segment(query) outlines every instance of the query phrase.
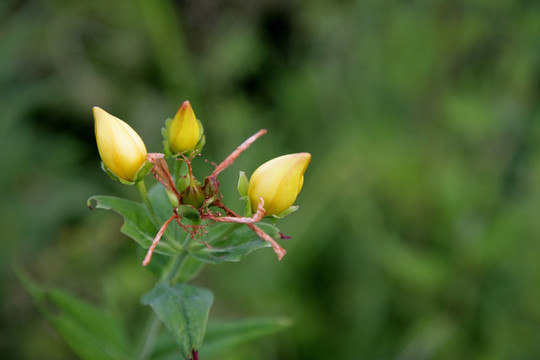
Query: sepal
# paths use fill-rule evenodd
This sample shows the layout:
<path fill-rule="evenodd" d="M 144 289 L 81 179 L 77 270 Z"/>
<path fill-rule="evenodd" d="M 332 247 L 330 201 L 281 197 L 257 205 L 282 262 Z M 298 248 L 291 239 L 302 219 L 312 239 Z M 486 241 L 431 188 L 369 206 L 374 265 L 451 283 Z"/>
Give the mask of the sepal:
<path fill-rule="evenodd" d="M 201 221 L 199 212 L 192 206 L 188 205 L 180 205 L 177 210 L 178 214 L 183 218 L 185 218 L 191 221 L 194 225 L 198 225 Z"/>
<path fill-rule="evenodd" d="M 248 189 L 249 183 L 248 179 L 244 171 L 240 171 L 239 174 L 239 178 L 237 186 L 237 189 L 241 197 L 246 197 L 248 193 Z"/>
<path fill-rule="evenodd" d="M 292 205 L 294 206 L 291 206 L 286 210 L 278 214 L 269 215 L 273 218 L 277 220 L 281 219 L 295 212 L 299 209 L 299 206 L 298 206 Z"/>
<path fill-rule="evenodd" d="M 134 185 L 138 182 L 142 180 L 147 175 L 150 173 L 154 164 L 148 161 L 144 162 L 136 173 L 134 181 L 125 180 L 119 177 L 109 169 L 105 165 L 102 160 L 101 165 L 101 169 L 112 179 L 121 183 L 125 185 Z"/>
<path fill-rule="evenodd" d="M 165 126 L 161 128 L 162 138 L 163 136 L 164 155 L 169 158 L 174 157 L 172 158 L 178 157 L 178 154 L 173 154 L 172 150 L 170 149 L 169 140 L 169 133 L 170 129 L 173 119 L 169 118 L 165 121 Z"/>
<path fill-rule="evenodd" d="M 200 153 L 201 153 L 203 148 L 206 143 L 206 138 L 204 134 L 204 129 L 202 123 L 198 118 L 197 121 L 199 125 L 201 136 L 198 143 L 197 144 L 195 149 Z"/>

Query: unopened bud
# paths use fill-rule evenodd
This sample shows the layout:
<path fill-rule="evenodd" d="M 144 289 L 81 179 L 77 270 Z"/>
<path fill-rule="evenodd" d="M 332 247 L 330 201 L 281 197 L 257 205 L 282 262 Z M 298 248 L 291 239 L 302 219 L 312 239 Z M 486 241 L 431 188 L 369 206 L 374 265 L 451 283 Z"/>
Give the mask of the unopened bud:
<path fill-rule="evenodd" d="M 197 183 L 192 183 L 186 188 L 182 194 L 182 203 L 188 205 L 198 208 L 202 205 L 205 199 L 205 195 L 201 187 Z"/>
<path fill-rule="evenodd" d="M 137 173 L 141 167 L 146 162 L 147 156 L 147 152 L 144 143 L 140 137 L 128 124 L 98 107 L 94 107 L 93 111 L 95 122 L 95 132 L 97 145 L 99 153 L 105 167 L 117 176 L 117 177 L 127 181 L 134 181 Z"/>
<path fill-rule="evenodd" d="M 261 196 L 264 200 L 264 206 L 267 215 L 276 215 L 281 213 L 293 205 L 302 187 L 304 178 L 304 173 L 311 159 L 310 153 L 298 153 L 281 156 L 273 159 L 260 166 L 252 175 L 249 183 L 248 192 L 248 196 L 251 203 L 252 209 L 256 209 Z"/>
<path fill-rule="evenodd" d="M 178 110 L 170 126 L 168 134 L 168 142 L 170 150 L 174 154 L 196 149 L 203 135 L 201 126 L 194 113 L 189 101 L 185 101 Z"/>

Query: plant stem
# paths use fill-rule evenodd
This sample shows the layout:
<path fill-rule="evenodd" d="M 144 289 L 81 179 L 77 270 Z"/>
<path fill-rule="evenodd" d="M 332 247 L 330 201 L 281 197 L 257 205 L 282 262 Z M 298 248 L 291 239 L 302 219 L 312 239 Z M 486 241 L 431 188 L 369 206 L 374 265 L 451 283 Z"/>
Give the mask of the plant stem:
<path fill-rule="evenodd" d="M 147 360 L 151 354 L 157 340 L 161 326 L 161 321 L 157 316 L 153 310 L 151 313 L 141 339 L 142 343 L 137 360 Z M 158 282 L 158 284 L 166 283 L 170 283 L 174 278 L 184 262 L 185 262 L 188 256 L 188 251 L 185 250 L 190 238 L 188 233 L 183 244 L 183 251 L 177 255 L 169 269 L 166 271 Z"/>
<path fill-rule="evenodd" d="M 159 282 L 160 283 L 169 283 L 173 280 L 181 266 L 185 261 L 187 259 L 188 253 L 185 249 L 187 244 L 183 243 L 183 249 L 181 253 L 177 255 L 169 270 L 170 271 L 167 271 Z"/>
<path fill-rule="evenodd" d="M 141 180 L 136 183 L 136 186 L 148 209 L 155 223 L 155 224 L 159 226 L 159 222 L 156 216 L 151 203 L 149 199 L 144 181 L 145 180 Z"/>

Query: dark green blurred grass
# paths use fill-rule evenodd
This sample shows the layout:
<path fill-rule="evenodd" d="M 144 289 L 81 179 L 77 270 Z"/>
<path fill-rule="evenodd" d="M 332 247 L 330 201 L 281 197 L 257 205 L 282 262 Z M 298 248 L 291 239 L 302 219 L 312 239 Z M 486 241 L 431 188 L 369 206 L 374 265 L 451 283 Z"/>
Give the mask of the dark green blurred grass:
<path fill-rule="evenodd" d="M 114 184 L 100 171 L 90 107 L 98 105 L 129 122 L 142 136 L 150 151 L 161 151 L 159 129 L 185 99 L 190 100 L 207 133 L 206 158 L 217 163 L 258 128 L 270 130 L 222 178 L 225 198 L 234 203 L 237 171 L 251 172 L 262 162 L 287 152 L 310 151 L 313 157 L 299 201 L 302 210 L 282 222 L 281 229 L 294 238 L 283 243 L 289 253 L 280 264 L 270 250 L 253 254 L 243 263 L 207 267 L 196 283 L 214 289 L 217 299 L 210 316 L 214 319 L 286 314 L 297 322 L 288 332 L 231 355 L 230 359 L 532 359 L 540 357 L 540 190 L 540 3 L 532 1 L 273 1 L 251 2 L 139 0 L 104 1 L 2 1 L 0 5 L 0 190 L 0 284 L 0 358 L 5 359 L 74 359 L 70 351 L 41 317 L 12 274 L 13 262 L 29 270 L 40 282 L 67 288 L 90 301 L 112 307 L 136 335 L 147 314 L 137 299 L 154 281 L 136 262 L 134 242 L 119 234 L 120 220 L 116 215 L 86 209 L 86 199 L 93 194 L 114 194 L 135 197 L 133 189 Z"/>

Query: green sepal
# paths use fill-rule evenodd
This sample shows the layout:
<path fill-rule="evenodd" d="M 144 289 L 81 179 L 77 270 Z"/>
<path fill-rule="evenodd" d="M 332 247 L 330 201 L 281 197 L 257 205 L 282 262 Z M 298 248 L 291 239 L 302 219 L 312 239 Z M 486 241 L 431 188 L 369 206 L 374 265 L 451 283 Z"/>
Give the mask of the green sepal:
<path fill-rule="evenodd" d="M 134 181 L 130 181 L 123 179 L 119 177 L 106 167 L 102 161 L 101 164 L 101 169 L 112 179 L 116 181 L 120 182 L 125 185 L 135 185 L 138 181 L 142 181 L 144 177 L 150 173 L 152 168 L 154 164 L 148 161 L 145 161 L 138 170 L 135 176 Z"/>
<path fill-rule="evenodd" d="M 247 196 L 248 191 L 249 181 L 244 171 L 240 171 L 239 174 L 239 178 L 237 186 L 237 189 L 240 195 L 240 196 L 244 197 Z"/>
<path fill-rule="evenodd" d="M 289 208 L 282 212 L 278 214 L 271 215 L 269 216 L 277 220 L 281 219 L 289 215 L 294 212 L 296 212 L 299 208 L 299 206 L 293 205 L 294 206 L 290 206 Z"/>
<path fill-rule="evenodd" d="M 164 153 L 166 157 L 177 157 L 178 155 L 179 154 L 174 154 L 170 148 L 169 141 L 169 133 L 171 125 L 173 121 L 173 119 L 169 118 L 165 121 L 165 125 L 166 126 L 162 127 L 161 131 L 163 139 Z"/>
<path fill-rule="evenodd" d="M 239 177 L 237 185 L 237 189 L 241 200 L 245 201 L 244 216 L 246 217 L 250 217 L 254 214 L 253 213 L 250 200 L 248 196 L 248 193 L 249 181 L 244 171 L 240 171 L 239 173 Z"/>
<path fill-rule="evenodd" d="M 199 123 L 200 133 L 201 135 L 197 144 L 195 148 L 200 154 L 206 142 L 206 138 L 204 134 L 204 129 L 202 123 L 199 119 L 197 119 L 198 125 Z"/>
<path fill-rule="evenodd" d="M 248 196 L 242 196 L 240 199 L 244 201 L 245 201 L 244 213 L 244 217 L 252 217 L 253 213 L 251 205 L 251 202 Z"/>
<path fill-rule="evenodd" d="M 147 161 L 145 161 L 141 166 L 137 172 L 135 176 L 134 184 L 135 183 L 143 180 L 144 177 L 148 175 L 151 171 L 154 165 L 154 163 Z"/>
<path fill-rule="evenodd" d="M 188 205 L 180 205 L 177 210 L 178 214 L 183 218 L 185 218 L 193 222 L 194 225 L 198 225 L 201 221 L 199 212 L 192 206 Z"/>

